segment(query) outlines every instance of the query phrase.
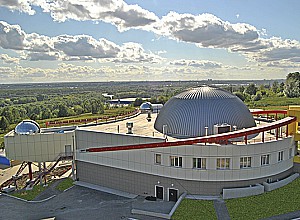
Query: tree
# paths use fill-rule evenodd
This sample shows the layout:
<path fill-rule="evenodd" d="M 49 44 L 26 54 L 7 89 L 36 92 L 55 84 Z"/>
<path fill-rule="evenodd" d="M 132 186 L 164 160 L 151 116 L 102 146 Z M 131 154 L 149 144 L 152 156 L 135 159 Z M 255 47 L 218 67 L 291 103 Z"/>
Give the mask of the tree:
<path fill-rule="evenodd" d="M 103 113 L 104 111 L 104 107 L 102 103 L 98 100 L 93 100 L 91 101 L 91 105 L 92 109 L 91 110 L 92 114 Z"/>
<path fill-rule="evenodd" d="M 81 114 L 85 111 L 84 110 L 80 105 L 76 105 L 72 108 L 74 108 L 74 111 L 76 115 L 80 115 Z"/>
<path fill-rule="evenodd" d="M 0 122 L 0 127 L 2 130 L 6 130 L 8 128 L 10 124 L 8 120 L 7 120 L 5 116 L 2 116 Z"/>
<path fill-rule="evenodd" d="M 234 93 L 237 97 L 243 101 L 246 99 L 243 93 L 239 92 L 235 92 L 237 93 Z"/>
<path fill-rule="evenodd" d="M 257 88 L 254 83 L 252 83 L 248 85 L 245 90 L 245 93 L 247 93 L 251 95 L 255 95 L 257 91 Z"/>
<path fill-rule="evenodd" d="M 287 76 L 286 81 L 285 85 L 286 84 L 285 92 L 286 96 L 291 98 L 295 97 L 299 97 L 300 95 L 300 74 L 299 72 L 295 72 L 293 73 L 289 73 Z"/>
<path fill-rule="evenodd" d="M 272 90 L 275 94 L 279 92 L 279 83 L 277 81 L 273 81 L 275 82 L 273 83 L 271 88 Z"/>
<path fill-rule="evenodd" d="M 139 107 L 143 102 L 142 98 L 136 98 L 133 104 L 134 107 Z"/>
<path fill-rule="evenodd" d="M 41 114 L 41 118 L 43 119 L 47 119 L 51 118 L 51 113 L 50 109 L 46 108 L 48 109 L 43 109 L 43 110 Z"/>
<path fill-rule="evenodd" d="M 67 106 L 63 104 L 61 104 L 60 106 L 59 104 L 58 111 L 58 117 L 64 117 L 69 116 L 69 110 Z"/>

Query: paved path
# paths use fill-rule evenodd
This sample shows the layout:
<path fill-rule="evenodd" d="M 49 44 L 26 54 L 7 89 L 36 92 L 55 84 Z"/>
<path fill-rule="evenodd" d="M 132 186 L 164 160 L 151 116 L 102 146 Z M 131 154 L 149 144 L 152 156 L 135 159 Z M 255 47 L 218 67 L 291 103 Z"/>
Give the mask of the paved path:
<path fill-rule="evenodd" d="M 219 220 L 230 220 L 230 217 L 224 200 L 222 199 L 218 199 L 214 200 L 214 207 L 216 212 L 217 218 Z"/>

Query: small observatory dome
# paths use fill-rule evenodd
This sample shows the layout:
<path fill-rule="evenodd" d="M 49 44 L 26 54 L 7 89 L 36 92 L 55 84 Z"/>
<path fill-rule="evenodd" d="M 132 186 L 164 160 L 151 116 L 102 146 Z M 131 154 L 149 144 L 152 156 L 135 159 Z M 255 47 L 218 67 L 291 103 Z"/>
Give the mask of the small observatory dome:
<path fill-rule="evenodd" d="M 36 122 L 32 120 L 24 120 L 18 124 L 15 128 L 15 133 L 25 135 L 36 133 L 39 133 L 40 131 L 40 127 L 37 122 Z"/>
<path fill-rule="evenodd" d="M 145 113 L 151 110 L 152 108 L 152 104 L 149 102 L 144 102 L 146 103 L 143 103 L 140 105 L 140 109 L 142 113 Z"/>
<path fill-rule="evenodd" d="M 206 86 L 201 86 L 201 87 L 189 90 L 179 94 L 173 97 L 164 105 L 156 119 L 154 127 L 160 132 L 164 132 L 170 136 L 177 138 L 187 138 L 203 136 L 207 133 L 208 135 L 215 134 L 215 127 L 218 125 L 230 125 L 232 130 L 252 127 L 256 126 L 255 122 L 252 115 L 246 105 L 236 96 L 222 89 Z"/>

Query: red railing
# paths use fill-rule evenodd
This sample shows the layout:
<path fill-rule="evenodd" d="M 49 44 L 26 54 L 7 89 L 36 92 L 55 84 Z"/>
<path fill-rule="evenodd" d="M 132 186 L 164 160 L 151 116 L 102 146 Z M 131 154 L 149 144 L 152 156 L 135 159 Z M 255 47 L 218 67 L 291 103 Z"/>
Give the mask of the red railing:
<path fill-rule="evenodd" d="M 207 136 L 196 138 L 177 141 L 155 143 L 139 144 L 119 146 L 105 147 L 101 147 L 89 148 L 82 151 L 91 152 L 117 151 L 124 150 L 142 149 L 153 148 L 170 147 L 174 146 L 191 145 L 199 143 L 218 143 L 227 144 L 231 141 L 229 140 L 243 137 L 245 144 L 247 144 L 249 135 L 257 134 L 262 132 L 262 143 L 265 139 L 264 136 L 264 132 L 276 129 L 276 140 L 280 136 L 278 131 L 280 127 L 287 126 L 286 131 L 286 136 L 288 136 L 288 125 L 296 121 L 296 117 L 286 117 L 286 118 L 267 124 L 257 127 L 253 127 L 236 131 L 220 134 Z M 271 111 L 259 111 L 260 113 L 252 112 L 252 114 L 269 114 Z M 277 111 L 272 111 L 272 113 L 282 114 L 281 110 Z"/>

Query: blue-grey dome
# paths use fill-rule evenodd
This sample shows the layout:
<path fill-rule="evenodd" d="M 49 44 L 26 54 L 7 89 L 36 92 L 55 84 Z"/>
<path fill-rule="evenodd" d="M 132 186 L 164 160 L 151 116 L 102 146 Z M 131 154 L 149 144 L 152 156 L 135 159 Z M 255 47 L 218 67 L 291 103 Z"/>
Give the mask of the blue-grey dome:
<path fill-rule="evenodd" d="M 141 110 L 149 110 L 153 107 L 152 106 L 150 102 L 144 102 L 146 103 L 142 103 L 140 107 Z"/>
<path fill-rule="evenodd" d="M 160 132 L 163 132 L 163 126 L 167 135 L 177 138 L 184 138 L 197 137 L 206 135 L 205 127 L 208 127 L 208 135 L 215 134 L 214 126 L 217 125 L 226 124 L 231 125 L 232 128 L 239 129 L 247 128 L 256 126 L 255 122 L 252 115 L 246 105 L 236 96 L 224 90 L 217 88 L 206 86 L 201 86 L 201 87 L 189 90 L 179 94 L 173 97 L 164 105 L 156 119 L 154 127 Z"/>
<path fill-rule="evenodd" d="M 37 122 L 36 122 L 32 120 L 25 120 L 21 122 L 15 127 L 15 133 L 25 135 L 36 133 L 39 133 L 40 131 L 40 127 Z"/>

